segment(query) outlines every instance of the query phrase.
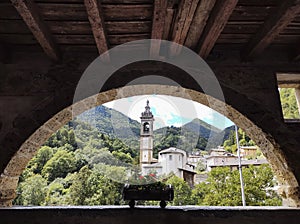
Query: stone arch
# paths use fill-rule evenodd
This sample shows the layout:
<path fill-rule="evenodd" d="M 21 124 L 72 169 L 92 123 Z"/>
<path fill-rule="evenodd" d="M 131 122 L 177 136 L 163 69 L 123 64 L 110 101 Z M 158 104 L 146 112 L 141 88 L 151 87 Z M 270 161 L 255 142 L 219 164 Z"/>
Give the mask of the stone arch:
<path fill-rule="evenodd" d="M 167 95 L 189 99 L 205 105 L 229 118 L 247 133 L 258 145 L 270 163 L 277 177 L 282 188 L 281 195 L 287 199 L 290 206 L 300 206 L 298 189 L 299 187 L 298 182 L 289 166 L 285 157 L 280 147 L 276 142 L 273 137 L 266 133 L 257 125 L 246 116 L 241 113 L 230 105 L 210 96 L 198 91 L 177 86 L 155 85 L 133 85 L 110 90 L 91 96 L 65 108 L 51 118 L 32 134 L 21 146 L 9 162 L 0 178 L 0 206 L 11 206 L 12 201 L 15 197 L 15 192 L 19 177 L 25 168 L 29 161 L 36 153 L 42 144 L 54 133 L 65 124 L 76 116 L 94 107 L 116 99 L 139 95 L 156 94 Z M 238 96 L 242 101 L 244 96 Z"/>

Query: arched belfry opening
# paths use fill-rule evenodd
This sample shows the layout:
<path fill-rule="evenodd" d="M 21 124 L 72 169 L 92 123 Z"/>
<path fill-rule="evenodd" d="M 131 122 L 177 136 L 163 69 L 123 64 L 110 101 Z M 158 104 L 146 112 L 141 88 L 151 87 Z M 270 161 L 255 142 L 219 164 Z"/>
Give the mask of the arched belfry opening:
<path fill-rule="evenodd" d="M 147 122 L 146 121 L 143 125 L 143 133 L 149 133 L 150 129 L 150 124 Z"/>
<path fill-rule="evenodd" d="M 116 99 L 138 95 L 157 94 L 187 98 L 205 105 L 209 106 L 216 111 L 226 116 L 234 122 L 248 134 L 257 144 L 262 150 L 272 167 L 282 188 L 283 194 L 292 205 L 296 205 L 299 203 L 297 193 L 298 183 L 284 156 L 279 146 L 273 138 L 269 134 L 262 131 L 262 129 L 247 117 L 231 106 L 227 104 L 202 93 L 194 90 L 174 86 L 154 85 L 133 85 L 100 93 L 85 99 L 72 105 L 64 109 L 55 115 L 31 135 L 23 144 L 18 151 L 10 161 L 1 177 L 1 185 L 2 189 L 6 189 L 6 192 L 12 192 L 13 197 L 6 199 L 6 205 L 10 205 L 14 197 L 19 176 L 26 166 L 28 162 L 33 156 L 44 142 L 55 132 L 74 117 L 91 108 Z M 152 118 L 150 113 L 147 109 L 149 105 L 147 103 L 144 115 L 146 119 L 141 128 L 142 132 L 147 131 L 143 134 L 148 137 L 151 135 L 151 124 Z M 208 105 L 207 97 L 213 103 Z M 149 130 L 146 128 L 149 124 Z M 148 156 L 147 162 L 150 161 Z"/>

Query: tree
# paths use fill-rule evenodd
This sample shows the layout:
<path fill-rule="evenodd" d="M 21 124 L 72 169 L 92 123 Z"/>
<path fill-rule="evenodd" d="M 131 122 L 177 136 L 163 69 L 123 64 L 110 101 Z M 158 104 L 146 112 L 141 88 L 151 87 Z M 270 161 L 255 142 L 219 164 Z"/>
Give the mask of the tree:
<path fill-rule="evenodd" d="M 28 165 L 28 166 L 30 169 L 31 170 L 35 173 L 41 174 L 41 172 L 44 166 L 47 162 L 47 161 L 51 159 L 54 153 L 54 151 L 51 147 L 47 146 L 42 146 L 38 151 L 38 152 L 35 157 L 32 158 Z"/>
<path fill-rule="evenodd" d="M 96 170 L 90 170 L 87 166 L 83 166 L 76 176 L 74 176 L 73 183 L 70 188 L 69 192 L 71 204 L 80 205 L 101 205 L 120 204 L 122 199 L 121 194 L 121 184 L 114 182 Z"/>
<path fill-rule="evenodd" d="M 66 201 L 68 189 L 65 189 L 66 181 L 62 178 L 58 178 L 56 179 L 48 185 L 46 193 L 45 201 L 45 205 L 52 205 L 50 206 L 57 205 L 67 205 L 67 199 Z"/>
<path fill-rule="evenodd" d="M 100 173 L 93 171 L 87 181 L 88 188 L 90 193 L 89 197 L 85 198 L 84 204 L 89 205 L 104 205 L 121 204 L 122 199 L 121 192 L 122 185 L 117 183 Z"/>
<path fill-rule="evenodd" d="M 18 199 L 17 200 L 17 204 L 28 205 L 42 205 L 45 199 L 46 192 L 47 182 L 41 175 L 37 174 L 30 177 L 25 180 L 20 186 L 18 190 L 20 195 Z"/>
<path fill-rule="evenodd" d="M 76 159 L 73 152 L 69 152 L 61 149 L 56 152 L 51 159 L 47 162 L 42 170 L 42 176 L 44 177 L 50 182 L 57 178 L 58 177 L 62 177 L 62 178 L 66 177 L 68 173 L 74 172 L 77 169 L 76 164 Z"/>
<path fill-rule="evenodd" d="M 199 160 L 197 163 L 196 167 L 196 171 L 199 173 L 200 173 L 206 170 L 206 165 L 204 161 Z"/>
<path fill-rule="evenodd" d="M 75 205 L 84 205 L 85 199 L 89 196 L 90 192 L 89 193 L 88 185 L 87 181 L 92 172 L 91 171 L 88 167 L 89 166 L 85 166 L 81 168 L 80 171 L 73 176 L 72 185 L 70 186 L 69 193 L 69 203 Z"/>
<path fill-rule="evenodd" d="M 195 204 L 199 205 L 222 206 L 235 206 L 242 205 L 239 175 L 238 170 L 232 171 L 227 167 L 214 168 L 208 175 L 207 183 L 201 183 L 194 188 L 192 193 L 192 197 Z M 274 177 L 271 168 L 266 164 L 259 166 L 252 166 L 243 169 L 244 186 L 245 190 L 246 204 L 254 206 L 281 205 L 281 200 L 280 198 L 273 189 L 274 185 Z"/>
<path fill-rule="evenodd" d="M 174 190 L 174 200 L 170 203 L 173 205 L 185 205 L 190 204 L 191 200 L 190 198 L 191 196 L 191 189 L 189 185 L 181 178 L 178 177 L 174 175 L 166 181 L 167 184 L 171 184 L 173 186 Z"/>

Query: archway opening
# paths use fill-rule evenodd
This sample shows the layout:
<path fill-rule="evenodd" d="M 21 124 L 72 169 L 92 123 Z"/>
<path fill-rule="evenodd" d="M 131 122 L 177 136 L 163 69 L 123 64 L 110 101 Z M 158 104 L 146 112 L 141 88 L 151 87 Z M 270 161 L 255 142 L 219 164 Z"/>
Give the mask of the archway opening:
<path fill-rule="evenodd" d="M 37 151 L 40 145 L 36 144 L 37 140 L 41 143 L 46 141 L 49 137 L 52 134 L 72 119 L 72 115 L 78 115 L 87 110 L 93 107 L 118 98 L 122 98 L 132 96 L 148 94 L 163 94 L 185 98 L 187 98 L 187 92 L 190 99 L 203 104 L 207 104 L 207 97 L 205 94 L 179 87 L 155 85 L 140 85 L 138 86 L 131 86 L 109 91 L 90 97 L 71 106 L 63 110 L 51 119 L 31 136 L 22 146 L 18 152 L 10 162 L 5 171 L 8 174 L 15 173 L 15 177 L 21 174 L 27 163 Z M 225 115 L 233 121 L 249 134 L 250 138 L 254 140 L 261 149 L 269 161 L 275 172 L 281 185 L 294 186 L 298 183 L 293 178 L 284 178 L 287 176 L 293 177 L 292 173 L 289 170 L 281 168 L 287 163 L 284 163 L 284 158 L 281 157 L 276 144 L 272 142 L 269 136 L 264 133 L 252 122 L 246 117 L 242 115 L 232 107 L 213 98 L 209 99 L 214 102 L 212 110 L 213 109 Z M 16 177 L 13 182 L 10 187 L 15 189 L 16 186 Z M 285 179 L 288 179 L 290 182 L 286 183 Z M 46 133 L 46 135 L 41 135 L 41 133 Z M 40 141 L 42 137 L 44 141 Z M 291 182 L 293 180 L 296 182 Z"/>

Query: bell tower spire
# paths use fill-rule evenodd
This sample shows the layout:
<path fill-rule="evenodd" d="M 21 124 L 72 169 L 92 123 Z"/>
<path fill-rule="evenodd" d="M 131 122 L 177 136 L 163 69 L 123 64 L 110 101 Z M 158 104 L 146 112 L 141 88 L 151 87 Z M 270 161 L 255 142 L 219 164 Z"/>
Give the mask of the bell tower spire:
<path fill-rule="evenodd" d="M 153 159 L 153 126 L 154 118 L 149 105 L 149 100 L 147 100 L 145 108 L 145 111 L 141 113 L 141 122 L 140 141 L 140 163 L 142 167 L 143 165 L 144 164 L 151 164 L 151 163 Z"/>

